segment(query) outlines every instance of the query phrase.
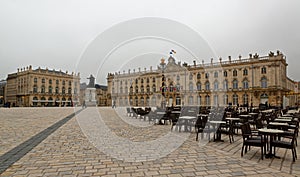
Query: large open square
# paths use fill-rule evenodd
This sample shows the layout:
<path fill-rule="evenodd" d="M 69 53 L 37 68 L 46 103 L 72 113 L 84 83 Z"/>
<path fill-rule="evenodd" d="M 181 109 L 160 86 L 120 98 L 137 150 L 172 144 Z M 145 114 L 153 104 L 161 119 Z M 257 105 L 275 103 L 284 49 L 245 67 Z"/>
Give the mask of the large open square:
<path fill-rule="evenodd" d="M 277 154 L 281 159 L 274 158 L 261 160 L 259 148 L 252 147 L 250 151 L 242 157 L 240 155 L 242 143 L 242 135 L 234 135 L 235 142 L 229 143 L 228 136 L 222 135 L 223 142 L 207 142 L 203 140 L 195 141 L 195 133 L 170 131 L 170 125 L 155 125 L 151 122 L 126 116 L 125 108 L 118 108 L 114 109 L 106 107 L 102 108 L 88 107 L 66 121 L 60 122 L 80 108 L 22 108 L 0 109 L 1 165 L 0 169 L 4 169 L 0 176 L 246 176 L 296 176 L 300 174 L 299 160 L 293 162 L 290 150 L 277 148 Z M 42 136 L 41 142 L 22 145 L 25 141 L 35 136 L 42 131 L 47 136 Z M 55 132 L 47 129 L 57 122 Z M 6 161 L 13 161 L 11 166 L 5 168 Z M 21 157 L 10 156 L 8 152 L 13 152 Z M 20 151 L 11 151 L 17 147 L 21 147 Z M 158 141 L 160 148 L 154 148 Z M 4 162 L 4 157 L 12 157 Z M 168 139 L 163 137 L 174 137 Z M 169 151 L 165 149 L 174 148 Z M 299 146 L 296 151 L 299 152 Z M 183 142 L 179 143 L 183 138 Z"/>

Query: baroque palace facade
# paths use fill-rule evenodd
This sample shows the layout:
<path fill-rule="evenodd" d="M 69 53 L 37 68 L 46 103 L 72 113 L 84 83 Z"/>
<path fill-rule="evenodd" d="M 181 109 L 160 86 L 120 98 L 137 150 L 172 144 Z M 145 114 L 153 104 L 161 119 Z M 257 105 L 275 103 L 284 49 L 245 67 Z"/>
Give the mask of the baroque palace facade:
<path fill-rule="evenodd" d="M 19 69 L 16 73 L 8 74 L 6 85 L 6 102 L 10 103 L 10 106 L 50 106 L 71 106 L 78 103 L 79 99 L 80 83 L 80 74 L 74 74 L 73 71 L 70 75 L 66 70 L 66 72 L 44 69 L 39 68 L 34 70 L 31 66 L 25 68 Z"/>
<path fill-rule="evenodd" d="M 131 72 L 125 73 L 121 74 L 120 72 L 114 74 L 109 73 L 107 78 L 108 86 L 108 103 L 115 102 L 117 106 L 179 106 L 186 105 L 209 106 L 258 106 L 262 104 L 274 106 L 294 106 L 298 104 L 298 83 L 292 80 L 287 77 L 287 65 L 286 58 L 281 52 L 277 51 L 277 53 L 270 52 L 268 56 L 261 57 L 256 54 L 254 55 L 250 54 L 248 58 L 242 59 L 241 56 L 234 60 L 229 56 L 227 61 L 222 61 L 222 57 L 215 63 L 212 58 L 210 63 L 205 63 L 197 64 L 195 60 L 191 66 L 185 63 L 176 62 L 173 56 L 169 56 L 167 64 L 163 58 L 156 70 L 152 70 L 152 66 L 149 70 L 140 70 Z"/>

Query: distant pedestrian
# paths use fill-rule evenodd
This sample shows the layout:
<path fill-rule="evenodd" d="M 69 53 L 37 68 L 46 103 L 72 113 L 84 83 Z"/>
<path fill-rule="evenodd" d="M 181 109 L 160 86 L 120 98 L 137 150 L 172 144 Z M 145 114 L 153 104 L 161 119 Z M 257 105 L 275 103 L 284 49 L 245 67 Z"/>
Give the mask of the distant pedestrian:
<path fill-rule="evenodd" d="M 114 99 L 113 101 L 112 108 L 116 108 L 116 103 Z"/>

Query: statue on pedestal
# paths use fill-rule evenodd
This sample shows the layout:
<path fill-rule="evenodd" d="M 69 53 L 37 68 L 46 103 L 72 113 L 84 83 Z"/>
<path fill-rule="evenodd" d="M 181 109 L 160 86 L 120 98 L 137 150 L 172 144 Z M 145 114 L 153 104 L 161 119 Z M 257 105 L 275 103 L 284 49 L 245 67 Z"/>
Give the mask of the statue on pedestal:
<path fill-rule="evenodd" d="M 92 73 L 89 78 L 86 79 L 89 79 L 89 83 L 87 87 L 90 88 L 94 88 L 95 86 L 95 77 L 93 77 Z"/>

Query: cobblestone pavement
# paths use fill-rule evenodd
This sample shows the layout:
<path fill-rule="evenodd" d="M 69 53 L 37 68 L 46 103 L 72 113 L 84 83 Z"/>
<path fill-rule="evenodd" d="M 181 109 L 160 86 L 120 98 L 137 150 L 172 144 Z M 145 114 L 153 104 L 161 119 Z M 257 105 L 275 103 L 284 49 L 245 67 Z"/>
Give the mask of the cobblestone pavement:
<path fill-rule="evenodd" d="M 54 132 L 43 141 L 5 171 L 0 176 L 245 176 L 296 176 L 289 173 L 295 171 L 284 168 L 278 169 L 276 165 L 269 162 L 272 160 L 266 159 L 260 162 L 259 157 L 253 147 L 242 159 L 238 151 L 241 147 L 241 141 L 238 135 L 235 138 L 237 142 L 230 144 L 224 136 L 225 143 L 219 143 L 211 142 L 203 146 L 199 146 L 199 143 L 195 141 L 195 133 L 170 133 L 170 126 L 164 125 L 147 126 L 148 122 L 138 119 L 128 117 L 121 111 L 116 113 L 112 108 L 87 108 Z M 169 134 L 179 138 L 185 137 L 184 142 L 176 149 L 170 152 L 152 160 L 146 158 L 136 159 L 138 160 L 124 158 L 108 156 L 109 152 L 114 152 L 114 147 L 110 147 L 111 151 L 103 151 L 99 145 L 106 146 L 124 146 L 123 142 L 116 142 L 114 143 L 106 141 L 112 138 L 122 138 L 121 140 L 127 139 L 131 142 L 138 143 L 152 142 L 158 139 L 160 140 Z M 98 126 L 103 128 L 103 122 L 113 135 L 106 134 L 103 142 L 99 139 L 94 138 L 103 132 L 93 128 Z M 24 114 L 25 119 L 34 119 L 40 114 Z M 12 127 L 19 124 L 14 121 L 8 121 L 6 124 Z M 128 121 L 138 122 L 146 126 L 136 126 L 138 124 L 127 124 Z M 15 140 L 10 142 L 19 141 L 27 138 L 10 137 Z M 140 156 L 149 153 L 144 149 L 140 149 Z M 48 115 L 49 110 L 41 108 L 42 112 Z M 61 119 L 66 115 L 57 116 L 57 120 Z M 35 133 L 27 133 L 28 138 Z M 300 165 L 297 160 L 294 166 Z M 95 112 L 99 112 L 98 116 L 94 116 Z M 149 150 L 157 153 L 154 148 Z M 127 153 L 129 149 L 123 148 Z M 116 147 L 121 152 L 122 148 Z M 95 125 L 89 125 L 90 121 Z M 17 108 L 12 110 L 19 111 Z M 42 119 L 47 123 L 48 120 Z M 40 122 L 46 126 L 46 123 Z M 32 128 L 32 131 L 38 132 Z M 120 152 L 119 155 L 125 155 Z M 122 119 L 118 118 L 122 115 Z"/>

